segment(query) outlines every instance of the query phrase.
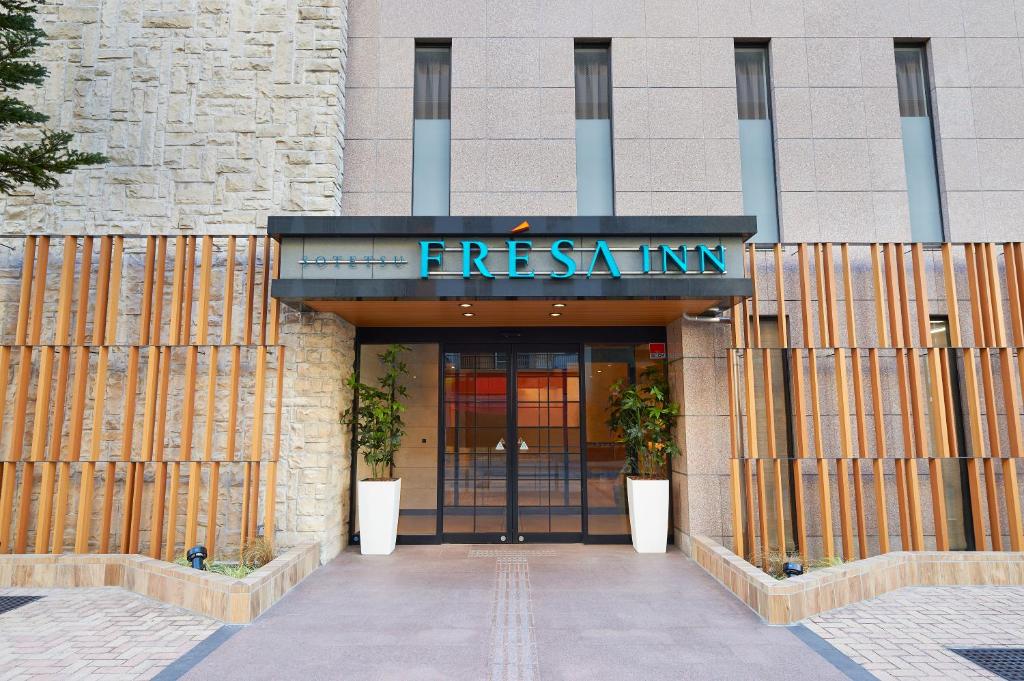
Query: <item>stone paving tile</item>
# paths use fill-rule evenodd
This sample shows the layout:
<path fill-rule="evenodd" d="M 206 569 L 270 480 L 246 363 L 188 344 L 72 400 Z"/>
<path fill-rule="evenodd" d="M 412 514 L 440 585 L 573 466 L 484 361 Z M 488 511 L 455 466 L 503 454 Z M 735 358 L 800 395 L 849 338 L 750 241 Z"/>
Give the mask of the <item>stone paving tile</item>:
<path fill-rule="evenodd" d="M 999 678 L 950 651 L 949 647 L 1024 647 L 1024 587 L 973 586 L 945 587 L 910 587 L 891 592 L 874 599 L 842 608 L 805 620 L 803 624 L 883 681 L 894 679 L 992 679 Z"/>
<path fill-rule="evenodd" d="M 0 615 L 0 681 L 40 681 L 44 679 L 149 679 L 220 627 L 220 622 L 117 588 L 43 589 L 13 588 L 0 589 L 0 596 L 43 595 L 42 599 Z"/>
<path fill-rule="evenodd" d="M 630 546 L 547 545 L 533 548 L 443 545 L 439 546 L 401 546 L 389 557 L 362 556 L 350 549 L 315 572 L 248 627 L 236 633 L 184 676 L 185 681 L 259 680 L 278 681 L 283 678 L 400 681 L 670 681 L 702 679 L 741 681 L 787 678 L 797 669 L 801 679 L 840 681 L 846 677 L 785 628 L 764 626 L 753 612 L 677 550 L 661 555 L 637 555 Z"/>

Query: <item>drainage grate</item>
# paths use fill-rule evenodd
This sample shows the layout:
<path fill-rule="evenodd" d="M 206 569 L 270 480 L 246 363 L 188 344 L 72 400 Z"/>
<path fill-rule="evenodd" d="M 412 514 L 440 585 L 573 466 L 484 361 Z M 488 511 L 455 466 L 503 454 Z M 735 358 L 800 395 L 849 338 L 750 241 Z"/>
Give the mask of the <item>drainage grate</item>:
<path fill-rule="evenodd" d="M 950 650 L 1003 679 L 1010 681 L 1024 681 L 1024 648 L 951 648 Z"/>
<path fill-rule="evenodd" d="M 6 613 L 33 602 L 42 598 L 42 596 L 0 596 L 0 614 Z"/>

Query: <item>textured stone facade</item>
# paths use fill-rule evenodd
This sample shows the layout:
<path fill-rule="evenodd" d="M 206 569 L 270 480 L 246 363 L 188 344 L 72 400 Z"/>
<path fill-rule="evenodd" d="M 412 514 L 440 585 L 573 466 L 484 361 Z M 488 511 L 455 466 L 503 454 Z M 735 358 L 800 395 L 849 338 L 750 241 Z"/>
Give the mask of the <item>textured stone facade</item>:
<path fill-rule="evenodd" d="M 98 233 L 263 233 L 268 214 L 335 214 L 339 211 L 343 153 L 344 89 L 347 17 L 345 0 L 300 0 L 294 3 L 205 0 L 197 4 L 118 1 L 99 5 L 75 1 L 41 6 L 42 22 L 50 40 L 41 57 L 51 73 L 45 87 L 31 94 L 53 125 L 76 132 L 78 146 L 107 155 L 110 164 L 74 172 L 56 191 L 26 191 L 0 200 L 3 232 Z M 352 364 L 352 334 L 337 317 L 285 314 L 281 340 L 286 346 L 286 405 L 278 499 L 279 546 L 318 540 L 325 559 L 339 552 L 346 535 L 348 440 L 337 431 L 342 379 Z M 219 512 L 226 526 L 237 526 L 241 500 L 240 490 Z M 226 474 L 221 483 L 241 485 L 241 476 Z M 128 325 L 121 330 L 127 340 L 138 332 Z"/>
<path fill-rule="evenodd" d="M 51 116 L 51 124 L 75 133 L 78 147 L 104 153 L 111 159 L 108 165 L 76 171 L 54 192 L 25 191 L 0 200 L 4 232 L 148 233 L 187 230 L 204 233 L 261 232 L 270 213 L 335 214 L 338 210 L 343 147 L 344 73 L 347 27 L 345 0 L 300 0 L 296 2 L 204 0 L 196 3 L 119 0 L 99 5 L 75 0 L 41 6 L 41 23 L 50 40 L 40 56 L 51 73 L 44 87 L 31 93 L 38 108 Z"/>
<path fill-rule="evenodd" d="M 321 556 L 325 561 L 337 554 L 346 544 L 348 535 L 350 472 L 352 460 L 350 430 L 341 425 L 341 415 L 350 404 L 351 394 L 342 384 L 354 370 L 354 326 L 334 315 L 286 310 L 283 318 L 282 341 L 286 346 L 282 456 L 278 472 L 277 541 L 289 547 L 307 541 L 321 541 Z"/>
<path fill-rule="evenodd" d="M 75 1 L 41 6 L 41 23 L 50 38 L 40 57 L 51 73 L 44 87 L 29 94 L 36 106 L 51 116 L 51 124 L 76 133 L 76 146 L 108 155 L 109 164 L 73 172 L 58 191 L 23 191 L 0 200 L 3 233 L 147 234 L 158 233 L 264 233 L 268 214 L 338 214 L 344 143 L 344 93 L 348 22 L 346 0 L 301 0 L 292 3 L 204 0 L 198 4 L 124 0 L 99 5 Z M 277 499 L 278 545 L 318 540 L 325 560 L 339 552 L 347 535 L 349 440 L 341 434 L 342 383 L 353 362 L 352 328 L 335 316 L 287 312 L 282 318 L 281 341 L 286 347 L 285 416 Z M 238 527 L 242 478 L 225 468 L 221 482 L 234 490 L 218 512 L 226 529 Z M 138 331 L 128 314 L 118 333 L 124 342 L 132 342 Z M 15 271 L 2 299 L 17 310 L 17 275 Z M 125 375 L 113 367 L 110 390 L 116 395 Z M 112 425 L 120 415 L 118 399 L 108 405 Z M 7 308 L 4 328 L 12 331 L 14 315 Z"/>

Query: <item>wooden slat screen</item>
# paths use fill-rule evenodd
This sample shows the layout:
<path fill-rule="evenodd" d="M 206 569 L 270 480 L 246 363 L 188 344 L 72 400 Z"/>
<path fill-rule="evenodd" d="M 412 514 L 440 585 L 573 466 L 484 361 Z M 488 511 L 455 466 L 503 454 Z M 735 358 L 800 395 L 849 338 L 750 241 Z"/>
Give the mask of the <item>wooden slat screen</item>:
<path fill-rule="evenodd" d="M 0 240 L 0 552 L 137 552 L 170 560 L 195 543 L 205 544 L 213 556 L 233 552 L 259 533 L 274 537 L 274 489 L 280 441 L 284 347 L 279 344 L 279 303 L 269 298 L 269 282 L 277 262 L 276 241 L 257 236 L 103 236 L 32 236 Z"/>
<path fill-rule="evenodd" d="M 807 559 L 840 557 L 849 560 L 897 549 L 909 550 L 965 548 L 963 537 L 973 533 L 973 549 L 1024 549 L 1020 477 L 1024 462 L 1021 381 L 1024 365 L 1024 243 L 945 244 L 938 248 L 896 243 L 850 244 L 817 243 L 756 248 L 749 245 L 745 264 L 756 294 L 734 306 L 728 382 L 732 448 L 731 478 L 732 531 L 736 553 L 765 566 L 772 555 L 798 554 Z"/>

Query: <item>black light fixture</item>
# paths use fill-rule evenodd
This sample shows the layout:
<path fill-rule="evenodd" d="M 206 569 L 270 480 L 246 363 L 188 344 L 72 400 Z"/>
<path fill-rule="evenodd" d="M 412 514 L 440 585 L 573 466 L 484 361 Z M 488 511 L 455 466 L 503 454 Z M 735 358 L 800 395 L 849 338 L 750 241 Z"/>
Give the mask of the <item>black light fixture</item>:
<path fill-rule="evenodd" d="M 191 567 L 198 570 L 205 570 L 205 566 L 204 562 L 208 555 L 206 547 L 202 546 L 196 546 L 187 551 L 187 560 L 191 563 Z"/>
<path fill-rule="evenodd" d="M 802 575 L 804 571 L 802 564 L 794 561 L 783 563 L 782 570 L 787 577 Z"/>

